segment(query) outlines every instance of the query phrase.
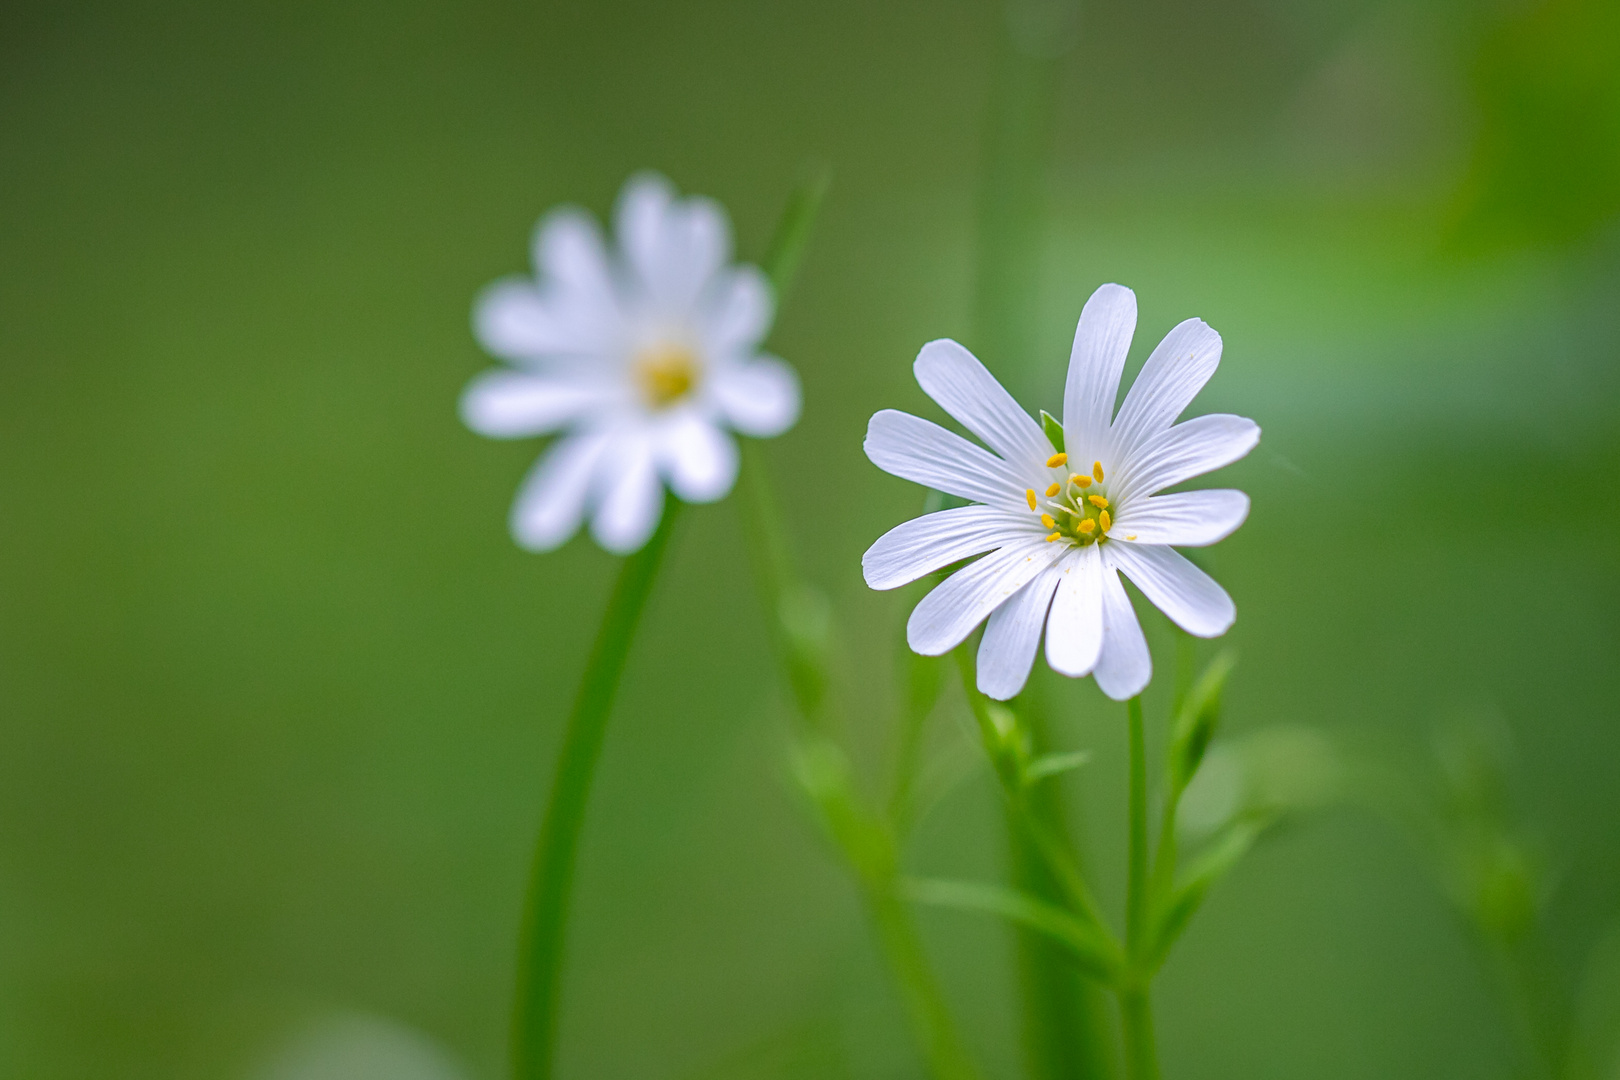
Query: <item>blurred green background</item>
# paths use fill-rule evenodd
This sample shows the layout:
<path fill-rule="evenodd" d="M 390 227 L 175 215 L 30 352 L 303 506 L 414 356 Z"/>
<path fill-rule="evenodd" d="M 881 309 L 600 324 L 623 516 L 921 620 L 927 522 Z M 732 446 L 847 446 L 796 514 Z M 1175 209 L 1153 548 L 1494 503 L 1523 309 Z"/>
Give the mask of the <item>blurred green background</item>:
<path fill-rule="evenodd" d="M 554 744 L 616 563 L 581 539 L 550 557 L 521 554 L 504 531 L 509 498 L 539 446 L 481 441 L 456 421 L 459 389 L 487 364 L 467 329 L 470 299 L 490 279 L 523 269 L 533 220 L 562 200 L 605 212 L 625 176 L 649 165 L 731 208 L 742 254 L 757 257 L 789 192 L 814 162 L 831 166 L 836 183 L 772 343 L 805 380 L 805 419 L 768 448 L 808 570 L 835 598 L 864 761 L 880 761 L 904 602 L 863 587 L 858 558 L 872 538 L 917 510 L 922 494 L 865 462 L 864 421 L 881 406 L 933 412 L 909 375 L 922 342 L 953 335 L 970 344 L 987 101 L 1008 51 L 1007 12 L 991 0 L 541 4 L 465 1 L 6 3 L 0 32 L 0 1075 L 37 1079 L 253 1077 L 305 1026 L 336 1014 L 430 1047 L 470 1077 L 501 1076 L 518 907 Z M 1261 448 L 1219 478 L 1253 494 L 1251 521 L 1208 560 L 1239 605 L 1229 729 L 1306 722 L 1399 759 L 1423 753 L 1427 725 L 1456 708 L 1496 711 L 1516 733 L 1523 804 L 1542 832 L 1554 874 L 1551 954 L 1571 982 L 1620 909 L 1620 49 L 1614 5 L 1598 0 L 1374 2 L 1370 0 L 1088 0 L 1053 71 L 1052 155 L 1033 252 L 1027 350 L 983 357 L 1026 401 L 1056 409 L 1074 318 L 1096 284 L 1120 280 L 1141 299 L 1133 367 L 1176 321 L 1199 314 L 1225 335 L 1225 364 L 1193 411 L 1237 410 L 1265 427 Z M 561 1067 L 568 1077 L 920 1077 L 921 1071 L 851 887 L 786 780 L 782 702 L 730 502 L 686 517 L 634 653 L 592 800 L 571 941 Z M 1323 814 L 1268 841 L 1218 889 L 1158 984 L 1161 1053 L 1173 1078 L 1507 1077 L 1507 1033 L 1484 968 L 1417 857 L 1385 824 L 1346 809 Z M 925 911 L 922 924 L 973 1049 L 993 1078 L 1020 1073 L 1007 932 L 993 923 Z M 1111 904 L 1122 879 L 1123 709 L 1042 668 L 1066 744 L 1099 754 L 1065 786 Z M 928 874 L 999 875 L 1002 834 L 992 784 L 977 771 L 930 816 L 909 861 Z M 940 746 L 960 741 L 954 691 L 935 727 Z"/>

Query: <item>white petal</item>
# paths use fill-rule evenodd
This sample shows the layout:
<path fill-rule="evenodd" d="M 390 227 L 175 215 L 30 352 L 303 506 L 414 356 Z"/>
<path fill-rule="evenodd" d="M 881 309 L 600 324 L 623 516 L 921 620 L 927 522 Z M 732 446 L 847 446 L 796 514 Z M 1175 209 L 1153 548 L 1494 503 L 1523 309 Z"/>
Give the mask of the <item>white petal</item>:
<path fill-rule="evenodd" d="M 534 264 L 544 286 L 577 303 L 613 305 L 615 300 L 613 280 L 602 235 L 596 221 L 582 210 L 564 206 L 549 213 L 537 227 L 533 244 Z"/>
<path fill-rule="evenodd" d="M 604 486 L 605 492 L 592 520 L 592 534 L 602 547 L 615 554 L 627 554 L 639 549 L 652 534 L 661 515 L 664 495 L 651 445 L 645 436 L 625 437 L 621 432 L 599 465 L 597 482 Z"/>
<path fill-rule="evenodd" d="M 587 382 L 555 378 L 496 368 L 477 377 L 465 389 L 460 404 L 462 418 L 469 428 L 480 434 L 497 438 L 526 437 L 548 433 L 568 424 L 601 403 L 604 395 L 600 387 Z"/>
<path fill-rule="evenodd" d="M 701 198 L 675 199 L 673 189 L 664 178 L 645 174 L 629 181 L 621 197 L 618 221 L 620 241 L 630 266 L 647 292 L 665 314 L 688 314 L 712 279 L 731 257 L 730 227 L 722 208 L 711 200 Z"/>
<path fill-rule="evenodd" d="M 1235 621 L 1235 606 L 1223 588 L 1200 569 L 1170 547 L 1110 540 L 1108 557 L 1142 592 L 1150 601 L 1186 631 L 1196 636 L 1210 638 L 1224 633 Z"/>
<path fill-rule="evenodd" d="M 1017 695 L 1026 684 L 1038 647 L 1042 629 L 1052 597 L 1062 575 L 1055 564 L 1029 582 L 1012 597 L 993 611 L 988 619 L 977 657 L 977 686 L 981 692 L 996 700 L 1007 700 Z"/>
<path fill-rule="evenodd" d="M 1134 292 L 1118 284 L 1106 284 L 1095 291 L 1084 306 L 1075 334 L 1065 392 L 1063 417 L 1068 456 L 1082 465 L 1107 456 L 1108 430 L 1113 415 L 1120 380 L 1138 316 Z"/>
<path fill-rule="evenodd" d="M 1103 619 L 1102 558 L 1096 544 L 1076 550 L 1062 562 L 1060 580 L 1051 607 L 1047 625 L 1046 654 L 1050 667 L 1063 674 L 1078 678 L 1089 674 L 1098 662 L 1103 642 Z"/>
<path fill-rule="evenodd" d="M 1104 642 L 1094 673 L 1099 688 L 1113 700 L 1123 701 L 1140 694 L 1149 683 L 1152 673 L 1151 655 L 1138 619 L 1109 554 L 1118 546 L 1110 542 L 1104 549 L 1103 592 Z"/>
<path fill-rule="evenodd" d="M 1250 504 L 1248 496 L 1239 490 L 1213 489 L 1139 498 L 1126 505 L 1113 523 L 1113 533 L 1118 537 L 1142 543 L 1197 547 L 1216 543 L 1236 530 L 1246 518 Z"/>
<path fill-rule="evenodd" d="M 589 336 L 578 333 L 574 324 L 545 299 L 533 283 L 520 279 L 503 279 L 487 287 L 474 303 L 473 326 L 475 336 L 486 351 L 500 358 L 515 361 L 531 361 L 557 355 L 578 354 L 591 340 Z"/>
<path fill-rule="evenodd" d="M 1113 427 L 1111 451 L 1121 459 L 1129 458 L 1133 449 L 1167 429 L 1187 407 L 1217 369 L 1223 344 L 1219 334 L 1201 320 L 1187 319 L 1174 328 L 1153 351 L 1128 393 Z"/>
<path fill-rule="evenodd" d="M 955 341 L 942 339 L 924 345 L 914 364 L 914 373 L 922 389 L 953 417 L 1007 461 L 1029 467 L 1041 467 L 1054 451 L 1042 429 L 1018 404 L 976 357 Z"/>
<path fill-rule="evenodd" d="M 1029 542 L 1016 542 L 990 554 L 957 572 L 930 592 L 915 608 L 907 623 L 907 641 L 913 650 L 924 655 L 941 655 L 961 643 L 981 621 L 1063 553 L 1040 539 Z"/>
<path fill-rule="evenodd" d="M 762 272 L 751 266 L 738 266 L 718 275 L 711 284 L 701 317 L 704 341 L 712 356 L 753 352 L 766 336 L 773 320 L 775 304 L 772 288 Z"/>
<path fill-rule="evenodd" d="M 1176 425 L 1147 442 L 1125 461 L 1112 478 L 1121 503 L 1126 503 L 1232 463 L 1246 455 L 1259 441 L 1260 429 L 1252 420 L 1228 414 L 1208 414 Z"/>
<path fill-rule="evenodd" d="M 771 437 L 781 434 L 793 426 L 800 414 L 801 396 L 798 377 L 792 367 L 774 357 L 762 356 L 748 363 L 728 364 L 719 367 L 711 376 L 708 389 L 728 423 L 737 431 L 755 437 Z"/>
<path fill-rule="evenodd" d="M 1041 525 L 1032 515 L 1012 516 L 996 507 L 970 506 L 940 511 L 904 522 L 882 535 L 862 557 L 863 576 L 869 587 L 880 590 L 896 588 L 959 560 L 1020 540 L 1030 540 L 1040 535 Z"/>
<path fill-rule="evenodd" d="M 933 423 L 895 410 L 882 410 L 871 418 L 864 446 L 870 460 L 889 473 L 947 493 L 1017 512 L 1021 506 L 1027 513 L 1026 482 L 1004 462 L 983 449 Z"/>
<path fill-rule="evenodd" d="M 700 503 L 713 502 L 723 497 L 731 490 L 738 472 L 738 452 L 734 439 L 705 419 L 686 413 L 667 422 L 659 432 L 658 458 L 675 493 L 687 502 Z"/>
<path fill-rule="evenodd" d="M 579 527 L 601 454 L 609 439 L 599 431 L 566 436 L 551 446 L 525 479 L 514 501 L 510 518 L 510 527 L 515 540 L 523 548 L 534 551 L 549 551 L 566 542 Z"/>

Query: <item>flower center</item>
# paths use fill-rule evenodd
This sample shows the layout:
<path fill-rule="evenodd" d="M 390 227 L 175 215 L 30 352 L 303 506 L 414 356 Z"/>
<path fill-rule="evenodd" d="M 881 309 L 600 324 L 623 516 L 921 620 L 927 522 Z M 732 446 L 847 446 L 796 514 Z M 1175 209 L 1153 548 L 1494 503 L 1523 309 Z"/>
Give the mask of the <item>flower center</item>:
<path fill-rule="evenodd" d="M 1032 512 L 1040 515 L 1042 523 L 1051 532 L 1046 538 L 1048 542 L 1066 541 L 1076 547 L 1104 541 L 1112 526 L 1112 520 L 1119 510 L 1108 499 L 1104 468 L 1100 462 L 1095 462 L 1090 474 L 1067 471 L 1067 456 L 1059 452 L 1047 460 L 1047 467 L 1065 470 L 1063 478 L 1055 481 L 1042 491 L 1026 489 L 1026 500 Z"/>
<path fill-rule="evenodd" d="M 661 409 L 670 406 L 688 394 L 699 380 L 699 361 L 693 350 L 683 345 L 661 343 L 645 349 L 638 353 L 632 365 L 634 379 L 648 402 L 655 408 Z"/>

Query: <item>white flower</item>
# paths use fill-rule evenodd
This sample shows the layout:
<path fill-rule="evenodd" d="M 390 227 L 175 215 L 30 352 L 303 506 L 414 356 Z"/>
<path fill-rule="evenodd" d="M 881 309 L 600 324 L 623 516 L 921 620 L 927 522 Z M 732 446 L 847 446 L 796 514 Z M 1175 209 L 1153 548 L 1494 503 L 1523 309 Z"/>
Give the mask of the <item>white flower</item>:
<path fill-rule="evenodd" d="M 538 226 L 532 250 L 537 279 L 507 279 L 489 287 L 475 305 L 475 332 L 486 350 L 513 365 L 479 375 L 462 395 L 461 412 L 470 428 L 489 437 L 516 438 L 564 431 L 525 479 L 510 513 L 516 542 L 530 550 L 547 551 L 568 541 L 588 513 L 594 538 L 617 554 L 637 550 L 650 537 L 662 513 L 664 482 L 686 502 L 710 502 L 726 496 L 736 479 L 739 452 L 729 430 L 764 438 L 791 428 L 801 408 L 798 380 L 789 365 L 758 351 L 775 314 L 772 291 L 762 272 L 751 266 L 731 264 L 731 234 L 725 213 L 714 201 L 679 197 L 661 176 L 632 177 L 620 195 L 616 212 L 617 249 L 609 253 L 595 220 L 576 208 L 551 212 Z"/>
<path fill-rule="evenodd" d="M 1123 286 L 1105 284 L 1086 303 L 1075 336 L 1064 399 L 1063 448 L 1054 447 L 1044 430 L 964 347 L 945 339 L 923 347 L 913 368 L 923 390 L 994 453 L 927 421 L 890 409 L 874 415 L 864 445 L 870 459 L 885 471 L 976 503 L 911 519 L 882 536 L 863 556 L 864 578 L 873 589 L 892 589 L 976 554 L 990 552 L 949 577 L 919 603 L 907 623 L 908 644 L 920 654 L 939 655 L 955 647 L 989 617 L 978 655 L 978 688 L 1003 701 L 1023 689 L 1045 625 L 1047 660 L 1056 671 L 1077 678 L 1093 673 L 1102 691 L 1119 701 L 1140 694 L 1151 678 L 1151 659 L 1140 625 L 1119 577 L 1122 572 L 1180 627 L 1203 638 L 1222 635 L 1236 618 L 1233 603 L 1222 587 L 1169 546 L 1208 546 L 1233 532 L 1246 517 L 1250 500 L 1239 490 L 1205 490 L 1157 496 L 1160 490 L 1236 461 L 1258 444 L 1259 426 L 1239 416 L 1215 414 L 1173 424 L 1218 367 L 1222 339 L 1200 319 L 1189 319 L 1173 329 L 1150 356 L 1116 416 L 1113 409 L 1136 320 L 1136 296 Z"/>

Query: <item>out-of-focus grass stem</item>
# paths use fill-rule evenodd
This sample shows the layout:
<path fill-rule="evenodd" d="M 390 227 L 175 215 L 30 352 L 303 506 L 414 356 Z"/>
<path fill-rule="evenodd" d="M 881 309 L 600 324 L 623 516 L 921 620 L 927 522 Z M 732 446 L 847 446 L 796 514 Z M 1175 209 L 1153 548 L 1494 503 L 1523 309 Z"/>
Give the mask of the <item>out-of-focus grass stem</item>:
<path fill-rule="evenodd" d="M 591 652 L 567 726 L 538 842 L 519 953 L 511 1067 L 516 1080 L 545 1080 L 552 1075 L 567 917 L 579 838 L 591 784 L 617 688 L 635 632 L 681 508 L 679 500 L 668 500 L 660 524 L 647 544 L 624 561 Z"/>
<path fill-rule="evenodd" d="M 814 773 L 806 787 L 830 835 L 853 870 L 888 965 L 896 981 L 914 1037 L 935 1080 L 978 1080 L 978 1071 L 960 1037 L 901 890 L 893 823 L 867 811 L 848 771 L 826 765 L 842 759 L 829 735 L 837 727 L 828 719 L 827 622 L 821 618 L 817 634 L 805 612 L 820 600 L 797 572 L 777 499 L 760 446 L 744 443 L 741 480 L 748 500 L 744 527 L 757 587 L 765 606 L 771 638 L 794 699 L 801 773 Z M 796 270 L 829 182 L 824 172 L 802 187 L 790 201 L 761 266 L 772 280 L 779 304 Z M 822 764 L 805 770 L 804 761 Z"/>
<path fill-rule="evenodd" d="M 1125 1038 L 1126 1073 L 1130 1080 L 1157 1080 L 1159 1075 L 1152 1023 L 1149 978 L 1145 963 L 1150 917 L 1146 760 L 1142 704 L 1139 696 L 1128 701 L 1129 751 L 1129 838 L 1126 923 L 1126 946 L 1132 972 L 1120 988 L 1119 994 Z"/>

